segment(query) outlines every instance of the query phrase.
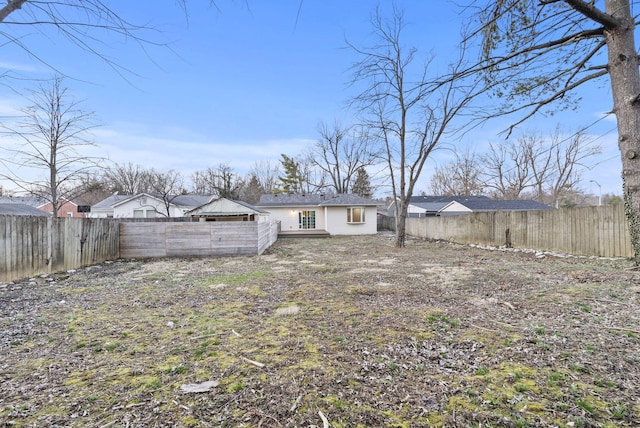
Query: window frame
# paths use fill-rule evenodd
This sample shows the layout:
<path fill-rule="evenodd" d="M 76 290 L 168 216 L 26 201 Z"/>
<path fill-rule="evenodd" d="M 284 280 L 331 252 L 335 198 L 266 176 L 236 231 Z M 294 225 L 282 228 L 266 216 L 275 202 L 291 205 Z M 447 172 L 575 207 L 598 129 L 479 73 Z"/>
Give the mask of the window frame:
<path fill-rule="evenodd" d="M 316 210 L 299 210 L 298 213 L 298 229 L 303 230 L 311 230 L 316 229 Z"/>
<path fill-rule="evenodd" d="M 350 224 L 364 224 L 366 223 L 366 219 L 365 215 L 366 211 L 366 207 L 362 206 L 350 206 L 352 207 L 347 207 L 347 223 Z M 356 211 L 357 210 L 361 211 L 360 212 L 360 221 L 354 221 L 354 211 Z"/>

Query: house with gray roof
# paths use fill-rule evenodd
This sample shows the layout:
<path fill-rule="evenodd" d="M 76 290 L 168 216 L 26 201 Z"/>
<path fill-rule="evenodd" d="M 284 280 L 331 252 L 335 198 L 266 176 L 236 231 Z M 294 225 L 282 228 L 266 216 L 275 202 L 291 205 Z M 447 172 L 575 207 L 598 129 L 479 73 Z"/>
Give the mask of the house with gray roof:
<path fill-rule="evenodd" d="M 350 235 L 373 234 L 377 233 L 377 201 L 365 198 L 352 194 L 324 195 L 320 194 L 263 194 L 256 206 L 271 213 L 271 218 L 280 221 L 281 235 L 311 232 L 326 233 L 330 235 Z"/>
<path fill-rule="evenodd" d="M 215 198 L 210 195 L 177 195 L 164 198 L 160 196 L 147 193 L 141 193 L 134 195 L 123 195 L 116 193 L 92 206 L 89 217 L 96 218 L 145 218 L 168 217 L 184 217 L 185 213 L 209 202 Z"/>
<path fill-rule="evenodd" d="M 266 211 L 242 201 L 228 199 L 226 198 L 220 198 L 209 202 L 185 213 L 185 215 L 196 221 L 253 221 L 262 222 L 269 221 L 269 213 Z"/>
<path fill-rule="evenodd" d="M 492 199 L 486 196 L 412 196 L 408 209 L 408 217 L 415 217 L 444 216 L 467 214 L 479 212 L 510 211 L 548 210 L 554 207 L 531 200 L 498 200 Z M 393 216 L 395 212 L 395 206 L 393 203 L 389 210 L 389 215 Z"/>
<path fill-rule="evenodd" d="M 8 203 L 6 202 L 0 202 L 0 215 L 39 216 L 51 217 L 51 213 L 46 212 L 28 204 L 15 202 Z"/>

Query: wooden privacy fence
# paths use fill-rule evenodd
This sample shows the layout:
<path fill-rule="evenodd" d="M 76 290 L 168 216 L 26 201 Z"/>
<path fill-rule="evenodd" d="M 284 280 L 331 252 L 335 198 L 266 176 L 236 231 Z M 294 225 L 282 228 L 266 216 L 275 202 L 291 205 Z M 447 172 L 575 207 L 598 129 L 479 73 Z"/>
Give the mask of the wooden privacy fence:
<path fill-rule="evenodd" d="M 278 228 L 278 222 L 206 222 L 184 223 L 158 222 L 121 222 L 120 227 L 120 257 L 158 257 L 181 256 L 222 256 L 245 255 L 259 255 L 267 248 L 277 240 Z"/>
<path fill-rule="evenodd" d="M 468 215 L 419 218 L 407 218 L 406 231 L 408 235 L 429 239 L 437 239 L 466 244 L 481 244 L 497 246 L 505 245 L 508 231 L 512 247 L 558 252 L 576 255 L 610 257 L 634 257 L 623 204 L 613 206 L 607 206 L 535 211 L 505 211 L 476 213 Z M 382 228 L 395 230 L 395 218 L 387 217 L 382 220 Z"/>
<path fill-rule="evenodd" d="M 78 218 L 61 218 L 0 215 L 0 282 L 4 282 L 38 275 L 67 270 L 119 258 L 118 242 L 119 229 L 117 220 Z"/>

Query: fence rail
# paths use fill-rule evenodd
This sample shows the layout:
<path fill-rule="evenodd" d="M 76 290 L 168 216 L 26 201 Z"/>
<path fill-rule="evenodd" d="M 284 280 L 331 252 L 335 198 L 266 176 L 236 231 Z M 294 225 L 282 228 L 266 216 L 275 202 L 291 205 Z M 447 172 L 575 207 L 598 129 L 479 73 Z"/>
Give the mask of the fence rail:
<path fill-rule="evenodd" d="M 121 219 L 57 218 L 0 215 L 0 283 L 28 277 L 73 269 L 123 257 L 138 257 L 252 255 L 260 254 L 277 240 L 279 223 L 235 222 L 193 222 L 175 221 L 129 222 Z"/>
<path fill-rule="evenodd" d="M 158 257 L 181 256 L 222 256 L 245 255 L 259 255 L 277 239 L 277 222 L 206 222 L 184 223 L 158 222 L 122 222 L 120 226 L 120 251 L 121 257 Z"/>
<path fill-rule="evenodd" d="M 466 244 L 504 245 L 508 238 L 514 247 L 552 251 L 576 255 L 610 257 L 634 257 L 623 204 L 613 206 L 590 207 L 555 210 L 527 211 L 508 211 L 477 213 L 466 215 L 419 218 L 407 218 L 406 231 L 407 235 L 430 239 L 437 239 Z M 395 219 L 391 217 L 383 218 L 381 228 L 395 230 Z"/>
<path fill-rule="evenodd" d="M 10 281 L 15 279 L 67 270 L 101 262 L 119 257 L 118 240 L 119 233 L 118 220 L 75 218 L 58 218 L 0 215 L 0 282 Z"/>

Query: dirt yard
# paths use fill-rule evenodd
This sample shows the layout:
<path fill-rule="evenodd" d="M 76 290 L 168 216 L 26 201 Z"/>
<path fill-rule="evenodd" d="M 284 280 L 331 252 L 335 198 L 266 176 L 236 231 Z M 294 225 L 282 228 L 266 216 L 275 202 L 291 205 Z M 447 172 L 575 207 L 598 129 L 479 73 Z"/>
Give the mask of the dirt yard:
<path fill-rule="evenodd" d="M 640 275 L 628 261 L 545 256 L 529 253 L 499 251 L 409 239 L 407 249 L 395 250 L 391 234 L 373 236 L 320 239 L 280 239 L 265 255 L 250 258 L 121 260 L 70 272 L 0 286 L 0 426 L 51 427 L 380 427 L 384 426 L 511 427 L 640 427 Z"/>

